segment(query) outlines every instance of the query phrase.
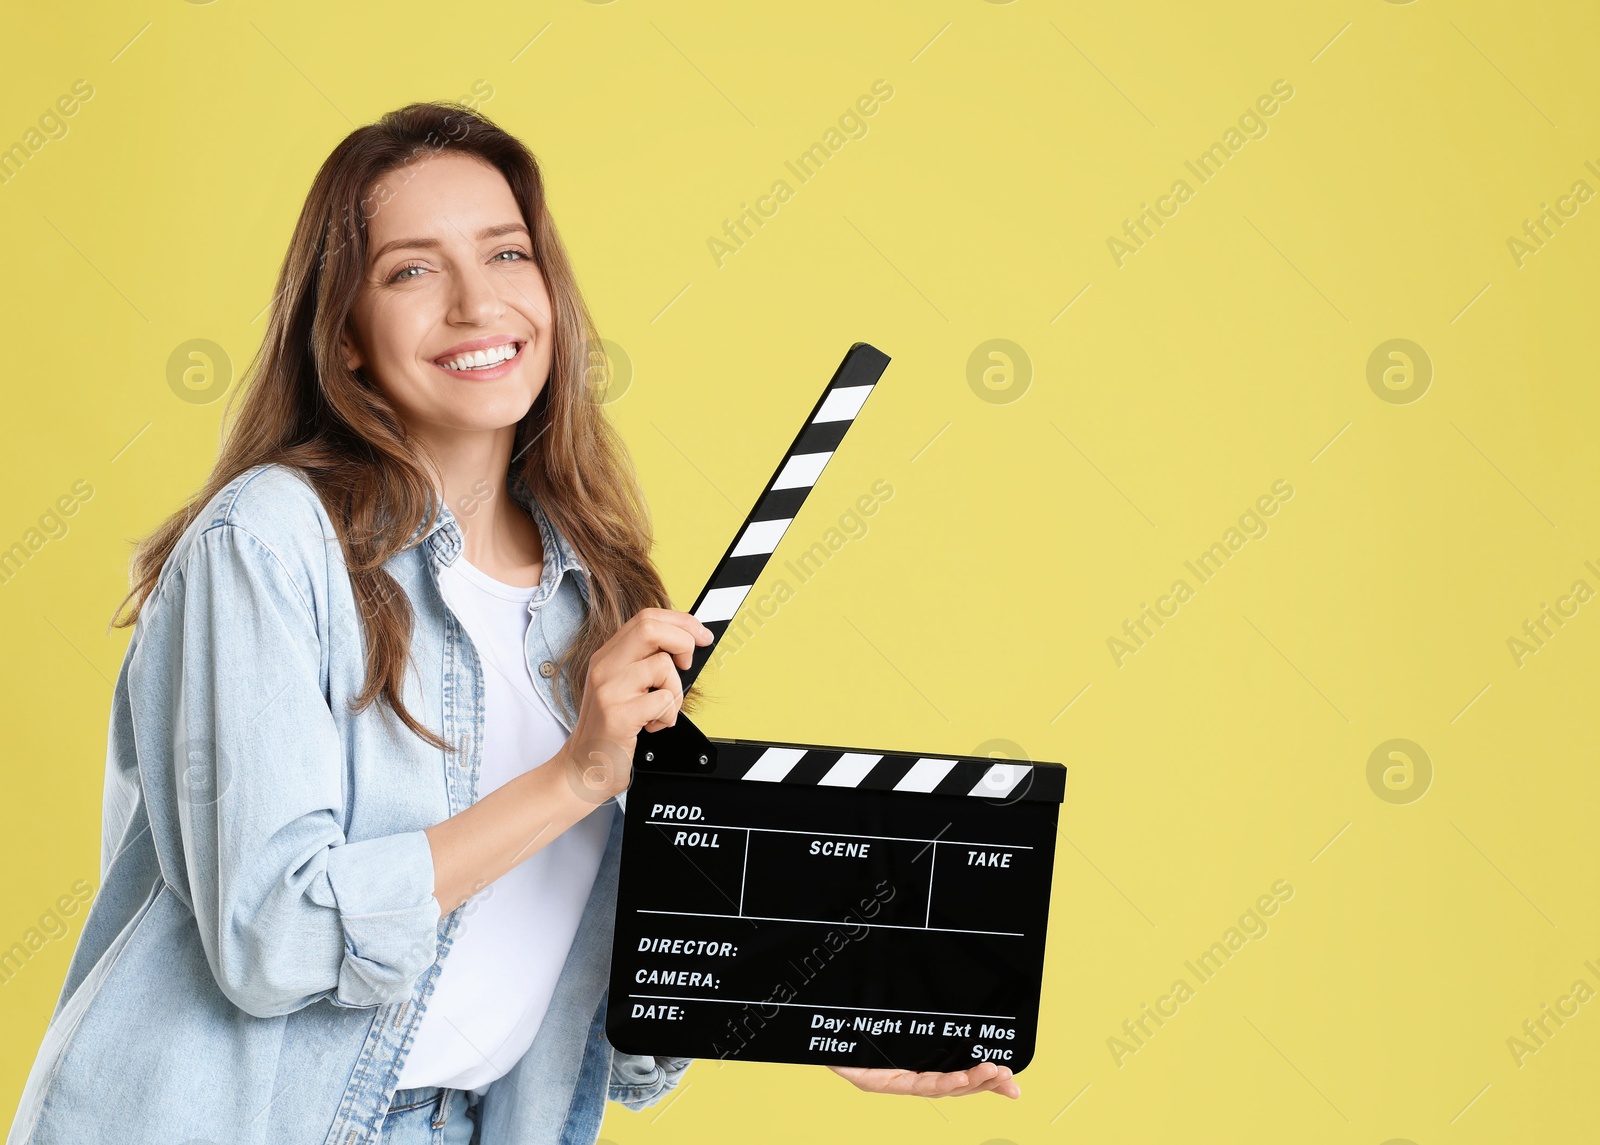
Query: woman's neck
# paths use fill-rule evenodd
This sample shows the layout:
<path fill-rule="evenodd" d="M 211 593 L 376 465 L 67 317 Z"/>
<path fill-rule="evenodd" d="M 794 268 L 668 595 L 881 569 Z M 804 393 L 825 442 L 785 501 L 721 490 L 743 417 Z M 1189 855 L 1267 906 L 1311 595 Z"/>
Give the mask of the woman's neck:
<path fill-rule="evenodd" d="M 515 425 L 500 430 L 426 434 L 428 444 L 437 461 L 436 488 L 458 521 L 463 537 L 462 557 L 495 580 L 521 587 L 535 587 L 541 580 L 545 555 L 539 530 L 529 514 L 508 494 L 507 483 Z"/>

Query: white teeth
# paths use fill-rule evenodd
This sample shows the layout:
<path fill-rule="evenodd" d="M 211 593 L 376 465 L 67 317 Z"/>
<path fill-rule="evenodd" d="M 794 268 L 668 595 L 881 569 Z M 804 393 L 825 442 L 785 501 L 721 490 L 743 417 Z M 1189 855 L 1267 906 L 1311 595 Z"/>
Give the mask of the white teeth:
<path fill-rule="evenodd" d="M 518 343 L 511 342 L 488 349 L 470 352 L 461 355 L 442 363 L 444 368 L 452 370 L 468 370 L 485 368 L 495 365 L 514 357 L 518 349 Z"/>

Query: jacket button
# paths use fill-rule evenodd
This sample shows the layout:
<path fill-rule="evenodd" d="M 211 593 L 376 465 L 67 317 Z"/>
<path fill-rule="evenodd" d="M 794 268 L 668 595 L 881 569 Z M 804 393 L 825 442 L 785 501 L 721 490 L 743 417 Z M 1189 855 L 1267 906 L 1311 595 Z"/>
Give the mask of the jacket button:
<path fill-rule="evenodd" d="M 556 666 L 554 662 L 549 660 L 543 660 L 539 666 L 539 672 L 542 677 L 548 679 L 554 676 L 556 671 Z"/>

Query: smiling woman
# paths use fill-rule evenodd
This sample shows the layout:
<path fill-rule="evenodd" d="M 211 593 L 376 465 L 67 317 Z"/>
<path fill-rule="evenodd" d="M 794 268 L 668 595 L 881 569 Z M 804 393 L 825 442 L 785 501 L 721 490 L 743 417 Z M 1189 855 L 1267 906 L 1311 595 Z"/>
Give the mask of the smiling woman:
<path fill-rule="evenodd" d="M 446 150 L 376 179 L 376 192 L 384 205 L 367 225 L 374 252 L 339 342 L 346 369 L 367 384 L 376 379 L 402 420 L 439 448 L 444 434 L 453 440 L 519 424 L 542 393 L 554 361 L 556 337 L 550 289 L 534 255 L 534 241 L 508 181 L 495 166 L 469 154 Z M 488 572 L 537 573 L 540 541 L 531 521 L 515 513 L 506 519 L 522 544 L 484 554 Z M 454 504 L 461 490 L 451 488 L 447 466 L 445 499 Z M 469 542 L 469 560 L 480 555 Z"/>
<path fill-rule="evenodd" d="M 123 626 L 136 624 L 112 698 L 100 881 L 7 1145 L 206 1139 L 370 1145 L 433 1142 L 538 1145 L 596 1140 L 607 1098 L 640 1110 L 678 1085 L 689 1059 L 617 1053 L 604 1036 L 624 796 L 637 735 L 672 725 L 686 704 L 679 674 L 712 633 L 672 603 L 652 562 L 649 517 L 625 450 L 584 377 L 598 339 L 548 210 L 540 168 L 525 146 L 478 113 L 449 104 L 411 104 L 346 137 L 318 170 L 288 247 L 262 348 L 239 390 L 243 401 L 205 486 L 138 547 Z M 937 1095 L 1017 1088 L 989 1063 L 959 1074 L 846 1073 L 861 1088 Z"/>
<path fill-rule="evenodd" d="M 348 135 L 320 167 L 288 245 L 264 338 L 206 484 L 138 547 L 123 626 L 136 625 L 113 696 L 99 887 L 8 1138 L 8 1145 L 234 1138 L 355 1145 L 424 1140 L 524 1143 L 593 1140 L 608 1097 L 637 1109 L 660 1099 L 681 1077 L 688 1060 L 617 1054 L 601 1036 L 620 831 L 615 796 L 626 788 L 633 736 L 672 722 L 684 703 L 674 667 L 710 634 L 671 604 L 652 561 L 649 520 L 626 453 L 584 378 L 597 337 L 546 205 L 542 172 L 525 146 L 481 115 L 450 104 L 412 104 Z"/>

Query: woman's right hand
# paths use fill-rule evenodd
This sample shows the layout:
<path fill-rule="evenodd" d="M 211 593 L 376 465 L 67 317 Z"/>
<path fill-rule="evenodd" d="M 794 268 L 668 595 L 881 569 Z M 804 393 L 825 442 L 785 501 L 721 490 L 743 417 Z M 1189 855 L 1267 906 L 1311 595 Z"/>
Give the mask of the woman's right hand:
<path fill-rule="evenodd" d="M 691 667 L 694 647 L 710 644 L 715 636 L 689 613 L 659 608 L 645 608 L 628 620 L 592 655 L 587 666 L 583 700 L 566 748 L 573 791 L 597 805 L 627 790 L 631 779 L 631 763 L 639 732 L 653 732 L 675 723 L 684 698 L 677 670 Z"/>

